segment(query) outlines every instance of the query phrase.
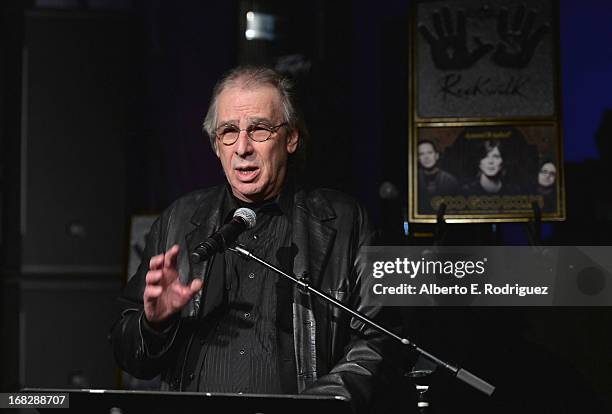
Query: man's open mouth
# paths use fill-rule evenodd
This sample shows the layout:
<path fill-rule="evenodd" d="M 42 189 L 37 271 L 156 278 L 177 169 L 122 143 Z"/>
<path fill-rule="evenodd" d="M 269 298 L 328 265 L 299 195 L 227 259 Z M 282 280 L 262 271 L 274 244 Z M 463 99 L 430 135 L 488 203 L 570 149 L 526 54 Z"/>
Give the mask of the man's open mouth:
<path fill-rule="evenodd" d="M 243 181 L 248 181 L 254 179 L 257 175 L 259 171 L 259 168 L 254 166 L 244 166 L 246 167 L 241 167 L 235 168 L 238 177 Z"/>

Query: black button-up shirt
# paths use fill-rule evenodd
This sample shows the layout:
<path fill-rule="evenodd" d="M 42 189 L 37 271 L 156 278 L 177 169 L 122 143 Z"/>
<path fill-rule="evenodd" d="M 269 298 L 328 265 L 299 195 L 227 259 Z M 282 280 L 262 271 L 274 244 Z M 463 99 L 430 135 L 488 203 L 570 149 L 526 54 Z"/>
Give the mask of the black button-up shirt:
<path fill-rule="evenodd" d="M 209 327 L 200 335 L 197 370 L 194 375 L 197 379 L 188 387 L 198 391 L 217 392 L 272 393 L 296 393 L 295 356 L 293 346 L 292 311 L 292 288 L 289 281 L 267 269 L 257 262 L 244 259 L 229 251 L 216 257 L 217 264 L 213 264 L 210 277 L 223 278 L 222 304 L 208 316 L 203 326 Z M 250 207 L 257 213 L 257 222 L 254 228 L 246 231 L 239 236 L 238 242 L 246 246 L 256 255 L 288 272 L 292 271 L 291 223 L 292 191 L 286 188 L 275 200 L 258 205 L 246 204 L 235 198 L 229 189 L 223 207 L 223 215 L 228 221 L 237 207 Z"/>

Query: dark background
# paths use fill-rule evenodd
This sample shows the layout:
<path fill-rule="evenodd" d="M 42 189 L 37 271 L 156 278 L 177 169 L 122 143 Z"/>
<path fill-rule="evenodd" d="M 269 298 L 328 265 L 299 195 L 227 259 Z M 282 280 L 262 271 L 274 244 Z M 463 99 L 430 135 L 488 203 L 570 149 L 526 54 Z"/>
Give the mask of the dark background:
<path fill-rule="evenodd" d="M 312 138 L 306 177 L 309 182 L 350 192 L 367 206 L 388 243 L 431 244 L 432 226 L 408 226 L 409 236 L 402 235 L 407 183 L 409 13 L 411 1 L 251 1 L 9 0 L 1 3 L 0 86 L 0 239 L 2 271 L 1 390 L 23 387 L 119 387 L 106 335 L 115 317 L 112 306 L 125 277 L 130 215 L 160 211 L 183 193 L 218 183 L 223 178 L 220 166 L 200 128 L 215 81 L 228 69 L 242 62 L 275 63 L 289 56 L 302 65 L 296 79 Z M 452 406 L 457 413 L 526 403 L 523 412 L 574 411 L 578 402 L 599 407 L 612 393 L 612 308 L 558 309 L 432 309 L 406 312 L 408 333 L 422 345 L 494 382 L 500 389 L 496 400 L 488 400 L 439 373 L 431 395 L 442 413 Z M 568 221 L 541 226 L 543 243 L 610 245 L 612 222 L 610 171 L 612 132 L 612 6 L 593 0 L 560 0 L 560 64 Z M 528 243 L 528 231 L 525 225 L 501 223 L 496 225 L 456 225 L 445 228 L 448 238 L 461 243 Z M 243 16 L 246 9 L 280 16 L 276 41 L 245 41 Z M 399 196 L 384 201 L 378 193 L 384 181 L 394 183 Z"/>

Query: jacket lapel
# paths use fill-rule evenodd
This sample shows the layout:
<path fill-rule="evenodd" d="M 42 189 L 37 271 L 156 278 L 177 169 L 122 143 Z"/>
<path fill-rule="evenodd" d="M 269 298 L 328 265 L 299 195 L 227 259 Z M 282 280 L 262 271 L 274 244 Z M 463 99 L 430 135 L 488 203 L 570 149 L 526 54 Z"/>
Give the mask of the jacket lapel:
<path fill-rule="evenodd" d="M 293 242 L 297 247 L 297 254 L 294 261 L 294 274 L 301 279 L 305 279 L 314 287 L 319 287 L 324 268 L 332 245 L 335 238 L 335 230 L 325 225 L 325 221 L 335 218 L 335 213 L 327 201 L 318 192 L 314 192 L 312 196 L 307 198 L 302 190 L 295 193 L 293 216 Z M 294 340 L 297 374 L 297 389 L 301 392 L 317 380 L 316 353 L 316 323 L 313 310 L 311 295 L 294 286 L 293 318 Z"/>
<path fill-rule="evenodd" d="M 309 279 L 313 287 L 319 287 L 323 271 L 336 235 L 336 231 L 324 223 L 330 220 L 333 220 L 336 216 L 328 201 L 317 192 L 315 192 L 307 198 L 303 191 L 297 191 L 295 197 L 293 224 L 293 241 L 299 249 L 294 262 L 294 273 L 299 277 L 305 277 Z"/>
<path fill-rule="evenodd" d="M 198 207 L 192 217 L 191 222 L 194 226 L 193 230 L 186 234 L 185 241 L 189 253 L 188 258 L 188 280 L 184 283 L 188 283 L 196 277 L 202 278 L 203 282 L 203 289 L 194 296 L 188 305 L 183 310 L 183 316 L 188 317 L 195 317 L 199 313 L 203 294 L 205 297 L 210 274 L 212 259 L 205 260 L 199 263 L 195 263 L 190 254 L 204 241 L 219 228 L 221 221 L 221 211 L 223 204 L 223 198 L 225 194 L 225 186 L 221 185 L 214 190 L 214 194 L 210 197 L 203 197 L 207 202 L 202 202 Z"/>

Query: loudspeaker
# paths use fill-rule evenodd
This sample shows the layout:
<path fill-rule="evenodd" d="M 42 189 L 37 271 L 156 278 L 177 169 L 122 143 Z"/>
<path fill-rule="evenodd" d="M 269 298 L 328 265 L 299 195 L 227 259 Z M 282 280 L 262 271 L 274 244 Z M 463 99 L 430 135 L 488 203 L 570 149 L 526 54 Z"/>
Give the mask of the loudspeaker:
<path fill-rule="evenodd" d="M 21 238 L 20 272 L 27 274 L 54 274 L 118 273 L 122 271 L 121 254 L 124 245 L 126 164 L 125 151 L 129 125 L 131 70 L 128 19 L 120 14 L 73 11 L 27 11 L 25 16 L 22 73 L 22 109 L 20 155 L 20 212 L 19 231 Z"/>
<path fill-rule="evenodd" d="M 109 330 L 118 315 L 113 311 L 121 285 L 119 278 L 101 277 L 59 277 L 46 275 L 39 277 L 20 278 L 7 281 L 4 287 L 3 307 L 4 329 L 3 338 L 4 352 L 1 358 L 4 372 L 1 385 L 4 390 L 15 390 L 23 387 L 56 388 L 117 388 L 117 371 L 108 337 Z"/>
<path fill-rule="evenodd" d="M 120 291 L 126 232 L 126 150 L 133 110 L 134 81 L 129 19 L 125 14 L 71 10 L 20 10 L 16 6 L 12 16 L 18 20 L 6 45 L 17 57 L 7 67 L 3 83 L 6 94 L 2 160 L 6 165 L 1 269 L 0 302 L 2 340 L 0 356 L 3 390 L 15 390 L 22 386 L 41 387 L 85 387 L 115 388 L 118 375 L 106 335 L 117 315 L 113 314 L 114 302 Z"/>

